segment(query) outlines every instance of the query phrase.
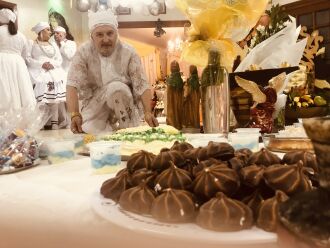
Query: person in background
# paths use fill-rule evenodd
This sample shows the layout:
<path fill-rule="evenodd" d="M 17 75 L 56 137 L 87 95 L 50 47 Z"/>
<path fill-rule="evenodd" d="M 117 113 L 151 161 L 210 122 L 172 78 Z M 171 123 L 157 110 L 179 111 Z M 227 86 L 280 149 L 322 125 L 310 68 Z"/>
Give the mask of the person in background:
<path fill-rule="evenodd" d="M 58 107 L 60 102 L 65 102 L 66 90 L 66 82 L 65 73 L 61 66 L 62 64 L 62 58 L 59 49 L 56 44 L 49 42 L 51 33 L 49 24 L 46 22 L 40 22 L 31 29 L 37 34 L 37 38 L 33 43 L 31 50 L 27 58 L 27 63 L 28 61 L 30 75 L 33 83 L 35 85 L 34 90 L 38 106 L 45 109 L 50 109 L 51 117 L 45 128 L 58 129 L 59 127 L 59 123 L 64 120 L 59 120 Z"/>
<path fill-rule="evenodd" d="M 77 48 L 77 46 L 75 42 L 66 38 L 67 36 L 66 30 L 62 27 L 61 26 L 57 26 L 54 30 L 54 35 L 55 41 L 58 46 L 59 47 L 63 62 L 62 63 L 62 67 L 66 74 L 65 79 L 67 78 L 67 74 L 73 57 L 76 52 Z M 61 122 L 60 126 L 58 127 L 65 127 L 67 126 L 69 122 L 69 118 L 67 114 L 67 109 L 66 105 L 63 101 L 62 103 L 59 103 L 59 118 L 63 118 L 65 121 Z"/>
<path fill-rule="evenodd" d="M 118 24 L 116 18 L 110 9 L 102 11 L 89 13 L 89 28 L 91 35 L 91 39 L 81 46 L 74 57 L 68 74 L 67 91 L 67 103 L 68 109 L 71 114 L 71 129 L 73 133 L 79 133 L 83 132 L 96 133 L 120 129 L 139 125 L 142 118 L 142 114 L 139 110 L 143 110 L 145 121 L 151 126 L 158 126 L 157 119 L 152 115 L 150 103 L 151 97 L 150 87 L 148 83 L 139 57 L 132 47 L 120 41 L 118 37 Z M 78 96 L 82 101 L 82 105 L 80 109 L 78 102 Z"/>
<path fill-rule="evenodd" d="M 36 102 L 28 70 L 23 58 L 26 57 L 27 51 L 27 41 L 24 35 L 17 30 L 17 26 L 15 24 L 16 18 L 16 14 L 9 9 L 4 8 L 0 10 L 0 108 L 4 108 L 8 109 L 10 107 L 17 109 L 24 107 L 29 107 L 33 108 L 36 106 Z"/>
<path fill-rule="evenodd" d="M 56 43 L 58 46 L 60 50 L 63 61 L 62 63 L 62 67 L 65 72 L 68 72 L 72 59 L 77 49 L 77 46 L 75 42 L 66 38 L 66 31 L 63 27 L 59 26 L 57 26 L 54 30 L 54 35 Z"/>

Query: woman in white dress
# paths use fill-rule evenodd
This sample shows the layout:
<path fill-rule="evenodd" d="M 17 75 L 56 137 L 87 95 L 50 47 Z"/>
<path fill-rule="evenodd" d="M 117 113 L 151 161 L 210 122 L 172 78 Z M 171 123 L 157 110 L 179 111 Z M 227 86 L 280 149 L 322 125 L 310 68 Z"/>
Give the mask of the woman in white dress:
<path fill-rule="evenodd" d="M 77 49 L 77 45 L 74 41 L 69 39 L 73 39 L 72 35 L 68 35 L 65 28 L 60 26 L 57 26 L 54 30 L 54 35 L 55 41 L 58 46 L 60 50 L 63 61 L 62 63 L 62 67 L 66 74 L 65 77 L 67 77 L 67 74 L 69 70 L 71 63 L 72 60 L 75 54 Z M 69 115 L 68 117 L 66 105 L 65 103 L 61 103 L 59 107 L 59 116 L 60 120 L 64 120 L 59 123 L 59 127 L 65 127 L 69 124 L 70 120 Z"/>
<path fill-rule="evenodd" d="M 26 57 L 27 45 L 27 41 L 25 37 L 22 33 L 18 32 L 15 24 L 16 16 L 10 9 L 0 9 L 0 70 L 1 74 L 0 79 L 0 108 L 8 109 L 10 107 L 16 109 L 24 107 L 29 107 L 33 108 L 36 106 L 36 102 L 28 70 L 23 57 Z"/>
<path fill-rule="evenodd" d="M 46 125 L 51 127 L 51 129 L 58 129 L 59 122 L 58 111 L 59 103 L 66 101 L 66 80 L 65 73 L 61 66 L 62 64 L 62 58 L 59 49 L 56 44 L 49 42 L 51 33 L 49 24 L 46 22 L 41 22 L 32 28 L 32 29 L 38 36 L 36 40 L 34 41 L 29 55 L 27 59 L 30 74 L 33 84 L 35 85 L 34 90 L 38 105 L 45 109 L 50 109 L 51 116 L 49 121 Z"/>

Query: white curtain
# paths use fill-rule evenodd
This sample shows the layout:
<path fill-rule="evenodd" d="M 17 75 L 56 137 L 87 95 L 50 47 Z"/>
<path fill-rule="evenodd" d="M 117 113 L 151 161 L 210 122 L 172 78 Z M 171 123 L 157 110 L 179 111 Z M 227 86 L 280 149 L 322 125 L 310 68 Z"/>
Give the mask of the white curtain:
<path fill-rule="evenodd" d="M 155 83 L 157 79 L 157 65 L 156 54 L 155 52 L 142 57 L 141 56 L 142 63 L 145 70 L 148 82 L 152 85 L 155 84 Z"/>

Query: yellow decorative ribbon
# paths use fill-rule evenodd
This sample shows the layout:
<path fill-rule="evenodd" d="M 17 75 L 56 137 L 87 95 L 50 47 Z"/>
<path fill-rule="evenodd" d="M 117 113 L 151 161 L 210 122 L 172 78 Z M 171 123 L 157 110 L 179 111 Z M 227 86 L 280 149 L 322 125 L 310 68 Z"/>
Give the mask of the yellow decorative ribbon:
<path fill-rule="evenodd" d="M 182 59 L 196 65 L 204 67 L 207 65 L 208 52 L 210 48 L 218 48 L 221 54 L 221 64 L 231 70 L 233 62 L 237 55 L 244 56 L 244 52 L 236 43 L 244 38 L 256 23 L 264 11 L 266 7 L 268 0 L 176 0 L 176 6 L 187 16 L 191 23 L 188 33 L 188 39 L 183 46 Z"/>

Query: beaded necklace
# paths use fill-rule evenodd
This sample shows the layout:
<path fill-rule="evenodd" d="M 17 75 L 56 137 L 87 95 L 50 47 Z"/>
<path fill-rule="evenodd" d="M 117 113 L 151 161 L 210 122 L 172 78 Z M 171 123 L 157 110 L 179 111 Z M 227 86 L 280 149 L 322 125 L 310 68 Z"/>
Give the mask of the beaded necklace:
<path fill-rule="evenodd" d="M 50 51 L 45 50 L 43 44 L 42 46 L 37 38 L 36 41 L 36 42 L 41 50 L 47 57 L 51 58 L 55 56 L 56 52 L 56 50 L 53 44 L 48 41 L 46 42 L 50 45 L 51 45 L 53 49 L 52 48 L 52 52 Z"/>

